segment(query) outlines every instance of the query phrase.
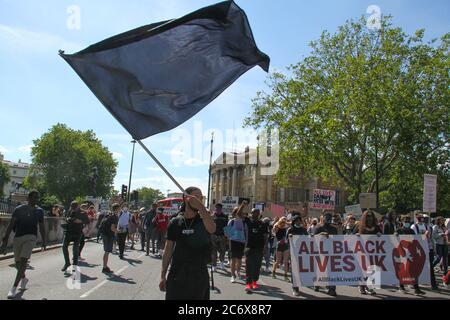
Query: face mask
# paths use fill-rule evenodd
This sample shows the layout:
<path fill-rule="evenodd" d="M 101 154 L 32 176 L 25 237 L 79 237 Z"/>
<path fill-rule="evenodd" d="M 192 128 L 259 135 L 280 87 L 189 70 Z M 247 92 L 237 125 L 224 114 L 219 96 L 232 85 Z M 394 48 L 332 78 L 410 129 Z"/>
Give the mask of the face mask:
<path fill-rule="evenodd" d="M 123 211 L 127 212 L 125 211 L 128 211 L 128 209 L 129 208 L 125 207 L 124 206 Z"/>
<path fill-rule="evenodd" d="M 404 223 L 404 227 L 407 228 L 411 227 L 410 226 L 410 223 Z"/>

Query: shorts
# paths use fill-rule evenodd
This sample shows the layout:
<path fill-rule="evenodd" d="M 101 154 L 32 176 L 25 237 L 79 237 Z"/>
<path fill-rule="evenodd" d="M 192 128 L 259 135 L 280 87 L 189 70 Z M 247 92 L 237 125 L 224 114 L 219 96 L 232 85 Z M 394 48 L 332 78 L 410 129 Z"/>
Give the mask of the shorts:
<path fill-rule="evenodd" d="M 288 243 L 283 243 L 285 244 L 278 244 L 277 247 L 276 251 L 279 252 L 284 252 L 288 250 L 289 250 L 289 246 Z"/>
<path fill-rule="evenodd" d="M 231 258 L 234 259 L 232 258 L 242 259 L 242 258 L 244 254 L 245 244 L 240 242 L 232 241 L 231 239 L 230 244 Z"/>
<path fill-rule="evenodd" d="M 19 261 L 22 258 L 30 259 L 32 252 L 36 245 L 37 240 L 37 236 L 35 235 L 30 234 L 14 238 L 13 243 L 13 245 L 15 261 Z"/>
<path fill-rule="evenodd" d="M 103 234 L 102 236 L 103 240 L 103 244 L 104 252 L 108 253 L 112 253 L 113 247 L 113 237 L 111 236 L 105 235 Z"/>

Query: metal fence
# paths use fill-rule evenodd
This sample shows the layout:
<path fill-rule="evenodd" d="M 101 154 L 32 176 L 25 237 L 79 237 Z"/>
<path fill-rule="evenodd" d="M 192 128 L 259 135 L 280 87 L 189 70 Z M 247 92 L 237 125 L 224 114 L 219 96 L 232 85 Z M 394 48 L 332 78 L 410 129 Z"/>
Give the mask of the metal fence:
<path fill-rule="evenodd" d="M 16 202 L 6 198 L 0 198 L 0 215 L 11 215 L 16 207 L 21 203 Z"/>

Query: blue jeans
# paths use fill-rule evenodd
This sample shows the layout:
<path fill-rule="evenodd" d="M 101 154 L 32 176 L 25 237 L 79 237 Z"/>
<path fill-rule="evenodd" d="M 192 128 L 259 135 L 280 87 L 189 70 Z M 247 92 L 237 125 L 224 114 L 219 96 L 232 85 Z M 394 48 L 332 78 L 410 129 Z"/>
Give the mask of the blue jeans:
<path fill-rule="evenodd" d="M 444 274 L 447 274 L 448 270 L 448 248 L 447 244 L 442 245 L 438 244 L 436 244 L 436 256 L 433 262 L 433 269 L 441 260 L 442 259 L 443 260 Z"/>

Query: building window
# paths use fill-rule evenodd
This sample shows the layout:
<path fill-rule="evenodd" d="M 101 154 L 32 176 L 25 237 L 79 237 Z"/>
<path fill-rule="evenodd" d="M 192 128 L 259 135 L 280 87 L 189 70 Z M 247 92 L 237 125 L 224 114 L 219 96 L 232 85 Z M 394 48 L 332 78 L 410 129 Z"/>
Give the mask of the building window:
<path fill-rule="evenodd" d="M 294 190 L 293 188 L 289 188 L 288 191 L 288 202 L 293 202 L 294 200 Z"/>

